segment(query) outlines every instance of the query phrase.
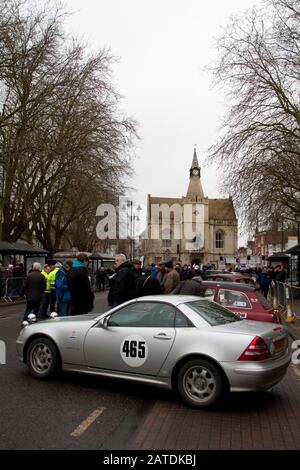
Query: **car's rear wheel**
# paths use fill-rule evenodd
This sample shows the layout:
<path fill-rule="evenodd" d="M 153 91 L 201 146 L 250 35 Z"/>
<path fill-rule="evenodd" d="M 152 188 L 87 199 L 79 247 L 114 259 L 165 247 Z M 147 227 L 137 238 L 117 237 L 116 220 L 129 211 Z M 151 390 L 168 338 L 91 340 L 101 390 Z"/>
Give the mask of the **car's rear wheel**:
<path fill-rule="evenodd" d="M 189 361 L 183 365 L 178 374 L 177 379 L 177 388 L 180 395 L 185 402 L 193 407 L 204 408 L 212 405 L 219 399 L 224 389 L 222 377 L 217 367 L 210 361 L 203 359 L 195 359 Z"/>
<path fill-rule="evenodd" d="M 40 337 L 32 341 L 28 348 L 26 357 L 26 361 L 29 368 L 31 374 L 35 377 L 40 379 L 44 379 L 49 377 L 54 374 L 59 364 L 59 356 L 56 347 L 52 341 L 47 338 Z"/>

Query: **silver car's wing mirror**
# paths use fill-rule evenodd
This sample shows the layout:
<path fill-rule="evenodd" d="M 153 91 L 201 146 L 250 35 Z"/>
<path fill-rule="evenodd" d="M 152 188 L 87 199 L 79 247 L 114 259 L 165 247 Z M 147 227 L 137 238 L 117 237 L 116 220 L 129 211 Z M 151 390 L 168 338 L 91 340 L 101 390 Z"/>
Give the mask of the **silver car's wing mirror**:
<path fill-rule="evenodd" d="M 108 328 L 108 322 L 110 318 L 110 316 L 111 315 L 107 316 L 101 319 L 99 323 L 99 327 L 100 326 L 105 329 Z"/>

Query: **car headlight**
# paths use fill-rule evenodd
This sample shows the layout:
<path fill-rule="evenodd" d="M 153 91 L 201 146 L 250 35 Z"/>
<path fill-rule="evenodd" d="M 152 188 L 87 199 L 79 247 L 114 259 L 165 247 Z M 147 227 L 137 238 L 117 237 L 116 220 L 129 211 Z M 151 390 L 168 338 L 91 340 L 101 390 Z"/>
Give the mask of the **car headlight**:
<path fill-rule="evenodd" d="M 24 320 L 21 324 L 21 327 L 22 329 L 28 326 L 29 324 L 29 322 L 25 320 L 25 322 Z"/>
<path fill-rule="evenodd" d="M 29 323 L 33 323 L 37 321 L 36 315 L 32 313 L 33 314 L 29 314 L 27 318 L 27 319 Z"/>
<path fill-rule="evenodd" d="M 51 312 L 53 313 L 50 313 L 50 318 L 55 318 L 59 315 L 55 312 Z"/>

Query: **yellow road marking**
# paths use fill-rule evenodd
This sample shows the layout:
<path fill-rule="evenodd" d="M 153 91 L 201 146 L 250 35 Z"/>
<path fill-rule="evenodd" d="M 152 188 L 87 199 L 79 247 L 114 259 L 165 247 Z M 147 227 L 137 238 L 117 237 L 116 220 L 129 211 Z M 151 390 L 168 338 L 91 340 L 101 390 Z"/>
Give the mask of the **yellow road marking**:
<path fill-rule="evenodd" d="M 88 427 L 92 425 L 95 420 L 102 414 L 105 409 L 105 407 L 101 407 L 93 411 L 88 417 L 88 418 L 83 421 L 71 434 L 72 437 L 78 437 L 82 435 L 87 429 Z"/>

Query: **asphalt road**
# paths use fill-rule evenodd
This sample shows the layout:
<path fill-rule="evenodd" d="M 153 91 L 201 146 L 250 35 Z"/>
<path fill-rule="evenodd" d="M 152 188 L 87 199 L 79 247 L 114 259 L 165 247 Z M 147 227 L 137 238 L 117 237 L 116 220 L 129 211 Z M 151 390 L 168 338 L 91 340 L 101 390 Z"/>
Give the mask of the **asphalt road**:
<path fill-rule="evenodd" d="M 0 365 L 0 449 L 126 449 L 154 402 L 158 392 L 155 388 L 119 381 L 69 373 L 63 373 L 52 381 L 39 381 L 30 376 L 26 366 L 20 362 L 16 354 L 15 341 L 19 331 L 25 305 L 0 308 L 0 340 L 5 341 L 7 350 L 6 365 Z M 94 311 L 101 313 L 107 309 L 105 297 L 98 294 Z"/>
<path fill-rule="evenodd" d="M 7 365 L 0 365 L 0 450 L 9 449 L 71 449 L 75 450 L 156 449 L 300 449 L 300 366 L 291 365 L 285 379 L 270 392 L 251 394 L 232 394 L 213 411 L 198 411 L 184 405 L 172 392 L 122 381 L 63 372 L 57 378 L 47 381 L 39 381 L 30 376 L 26 366 L 20 362 L 16 354 L 15 341 L 18 334 L 25 305 L 0 308 L 0 340 L 5 341 L 7 348 Z M 95 311 L 101 313 L 107 309 L 105 295 L 96 294 Z"/>

